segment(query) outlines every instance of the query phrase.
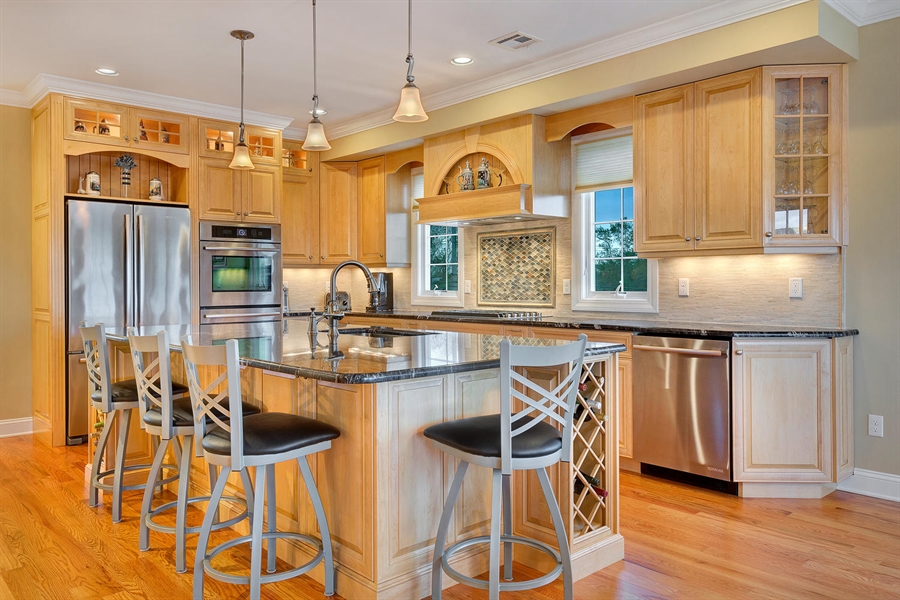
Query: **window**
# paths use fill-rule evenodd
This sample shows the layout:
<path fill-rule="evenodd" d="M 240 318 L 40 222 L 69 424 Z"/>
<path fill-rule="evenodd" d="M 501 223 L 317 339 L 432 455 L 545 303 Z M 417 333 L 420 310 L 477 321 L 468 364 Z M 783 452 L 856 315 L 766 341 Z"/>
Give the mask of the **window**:
<path fill-rule="evenodd" d="M 434 225 L 415 225 L 418 216 L 414 213 L 412 221 L 414 246 L 412 256 L 412 305 L 463 306 L 463 297 L 460 291 L 463 267 L 463 230 L 453 227 Z M 424 197 L 424 177 L 422 167 L 411 170 L 413 199 Z"/>
<path fill-rule="evenodd" d="M 576 185 L 573 196 L 573 310 L 628 312 L 658 312 L 657 275 L 657 261 L 637 258 L 634 246 L 634 199 L 632 157 L 632 140 L 630 129 L 583 136 L 573 140 Z"/>

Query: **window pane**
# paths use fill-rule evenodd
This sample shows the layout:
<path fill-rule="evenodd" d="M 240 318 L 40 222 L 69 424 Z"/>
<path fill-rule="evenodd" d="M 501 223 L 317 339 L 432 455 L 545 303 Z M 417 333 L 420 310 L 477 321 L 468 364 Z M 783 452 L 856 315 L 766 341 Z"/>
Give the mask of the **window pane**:
<path fill-rule="evenodd" d="M 595 211 L 594 222 L 600 222 L 620 221 L 622 217 L 621 206 L 621 189 L 614 189 L 595 192 Z"/>
<path fill-rule="evenodd" d="M 622 257 L 622 232 L 621 223 L 620 223 L 600 224 L 595 225 L 595 258 Z"/>
<path fill-rule="evenodd" d="M 621 260 L 616 259 L 598 260 L 595 264 L 595 282 L 594 291 L 604 291 L 613 292 L 619 284 L 621 277 Z"/>
<path fill-rule="evenodd" d="M 627 292 L 647 292 L 647 259 L 625 259 L 623 262 L 623 268 L 624 274 L 623 278 L 624 290 Z"/>
<path fill-rule="evenodd" d="M 429 289 L 432 290 L 447 290 L 446 279 L 447 266 L 431 266 L 430 271 L 431 275 Z"/>
<path fill-rule="evenodd" d="M 435 264 L 445 264 L 447 261 L 447 237 L 445 236 L 430 237 L 430 263 Z"/>
<path fill-rule="evenodd" d="M 623 230 L 623 255 L 627 257 L 630 256 L 636 256 L 636 253 L 634 249 L 634 223 L 631 221 L 622 222 Z"/>
<path fill-rule="evenodd" d="M 434 226 L 433 224 L 430 228 L 430 235 L 434 236 L 439 235 L 445 235 L 447 232 L 447 227 L 443 226 Z"/>
<path fill-rule="evenodd" d="M 447 267 L 447 281 L 446 290 L 451 291 L 458 291 L 458 265 L 452 265 Z"/>
<path fill-rule="evenodd" d="M 458 236 L 454 235 L 447 236 L 448 244 L 448 257 L 447 262 L 454 264 L 458 263 Z"/>
<path fill-rule="evenodd" d="M 627 187 L 623 189 L 623 218 L 626 220 L 634 220 L 634 200 L 633 187 Z"/>

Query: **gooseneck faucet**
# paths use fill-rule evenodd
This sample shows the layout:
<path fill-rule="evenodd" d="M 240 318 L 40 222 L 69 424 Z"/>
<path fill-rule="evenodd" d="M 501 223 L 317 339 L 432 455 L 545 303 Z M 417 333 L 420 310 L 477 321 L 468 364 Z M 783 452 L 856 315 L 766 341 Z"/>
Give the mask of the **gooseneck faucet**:
<path fill-rule="evenodd" d="M 369 305 L 374 306 L 378 295 L 383 285 L 383 276 L 376 277 L 367 266 L 360 262 L 353 260 L 348 260 L 337 265 L 332 272 L 330 288 L 331 290 L 331 301 L 325 308 L 325 312 L 323 316 L 328 320 L 329 328 L 329 336 L 335 339 L 338 334 L 337 329 L 337 322 L 344 317 L 344 313 L 338 307 L 337 301 L 336 278 L 340 270 L 349 265 L 355 266 L 361 269 L 364 273 L 367 279 L 367 285 L 370 298 Z"/>

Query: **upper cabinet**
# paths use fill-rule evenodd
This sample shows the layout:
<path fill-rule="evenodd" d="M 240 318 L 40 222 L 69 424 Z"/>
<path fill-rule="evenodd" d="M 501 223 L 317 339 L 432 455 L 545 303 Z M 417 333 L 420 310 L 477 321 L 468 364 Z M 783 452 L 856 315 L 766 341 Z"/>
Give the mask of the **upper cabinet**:
<path fill-rule="evenodd" d="M 293 167 L 283 166 L 282 221 L 282 253 L 284 266 L 301 266 L 316 265 L 320 263 L 319 242 L 319 162 L 318 153 L 314 152 L 307 154 L 300 149 L 300 144 L 296 142 L 296 149 L 292 149 L 294 142 L 284 141 L 284 152 L 298 152 L 294 159 Z M 304 168 L 298 166 L 299 152 L 303 153 L 302 158 Z"/>
<path fill-rule="evenodd" d="M 201 119 L 199 120 L 200 156 L 232 160 L 234 147 L 239 141 L 240 131 L 239 124 Z M 245 125 L 244 143 L 248 146 L 252 161 L 255 165 L 259 164 L 279 166 L 283 164 L 282 155 L 282 135 L 280 131 L 261 127 Z"/>
<path fill-rule="evenodd" d="M 786 252 L 801 246 L 806 251 L 830 252 L 845 239 L 846 212 L 841 177 L 843 170 L 841 145 L 843 121 L 839 118 L 843 86 L 840 66 L 757 68 L 636 97 L 634 134 L 636 249 L 640 256 L 669 256 L 677 254 L 733 252 L 741 253 Z"/>
<path fill-rule="evenodd" d="M 320 264 L 327 265 L 335 265 L 347 260 L 357 259 L 357 199 L 358 195 L 356 162 L 332 162 L 320 164 L 319 224 Z"/>
<path fill-rule="evenodd" d="M 425 183 L 425 198 L 419 200 L 419 223 L 442 223 L 455 226 L 510 222 L 534 219 L 569 216 L 570 179 L 569 146 L 566 141 L 546 142 L 545 119 L 537 115 L 524 115 L 503 121 L 475 127 L 426 140 L 424 145 Z M 491 174 L 478 175 L 482 160 Z"/>
<path fill-rule="evenodd" d="M 234 170 L 229 167 L 230 159 L 204 159 L 199 161 L 200 202 L 199 219 L 244 222 L 256 222 L 279 223 L 281 218 L 281 198 L 282 192 L 281 169 L 262 164 L 251 170 Z"/>
<path fill-rule="evenodd" d="M 64 138 L 69 140 L 184 154 L 189 153 L 189 116 L 161 112 L 90 100 L 68 98 L 64 98 Z"/>
<path fill-rule="evenodd" d="M 383 156 L 359 162 L 357 176 L 358 188 L 357 192 L 358 204 L 357 216 L 358 230 L 358 260 L 368 265 L 384 265 L 386 261 L 386 238 L 385 181 L 385 160 Z"/>

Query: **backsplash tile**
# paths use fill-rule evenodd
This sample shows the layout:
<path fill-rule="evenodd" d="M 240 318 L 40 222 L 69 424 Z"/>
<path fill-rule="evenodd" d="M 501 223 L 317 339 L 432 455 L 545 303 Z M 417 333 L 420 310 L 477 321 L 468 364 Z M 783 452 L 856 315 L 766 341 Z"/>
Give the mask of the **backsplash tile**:
<path fill-rule="evenodd" d="M 478 256 L 478 304 L 553 307 L 555 303 L 555 227 L 539 229 L 480 233 L 477 238 Z"/>

